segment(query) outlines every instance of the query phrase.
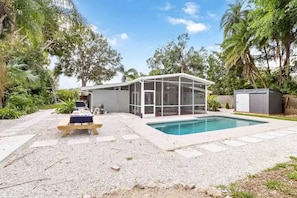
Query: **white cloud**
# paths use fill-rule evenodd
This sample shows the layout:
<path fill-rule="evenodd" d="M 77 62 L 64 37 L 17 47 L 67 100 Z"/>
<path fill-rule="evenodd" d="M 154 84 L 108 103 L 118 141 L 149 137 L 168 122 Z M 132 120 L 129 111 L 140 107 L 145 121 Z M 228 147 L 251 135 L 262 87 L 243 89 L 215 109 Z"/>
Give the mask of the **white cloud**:
<path fill-rule="evenodd" d="M 126 33 L 122 33 L 120 36 L 122 40 L 124 40 L 128 39 L 128 35 Z"/>
<path fill-rule="evenodd" d="M 169 3 L 167 2 L 164 7 L 158 8 L 161 10 L 168 11 L 172 9 L 174 7 Z"/>
<path fill-rule="evenodd" d="M 211 18 L 218 19 L 218 16 L 216 14 L 209 12 L 207 12 L 208 17 Z"/>
<path fill-rule="evenodd" d="M 197 15 L 196 15 L 199 8 L 199 7 L 196 3 L 192 2 L 188 2 L 184 5 L 186 6 L 182 9 L 185 13 L 194 17 L 197 17 Z"/>
<path fill-rule="evenodd" d="M 122 34 L 114 36 L 113 38 L 108 38 L 108 41 L 111 46 L 115 46 L 117 45 L 119 40 L 127 40 L 129 38 L 127 34 L 128 33 L 122 33 Z"/>
<path fill-rule="evenodd" d="M 117 44 L 117 38 L 113 38 L 111 39 L 107 39 L 110 45 L 112 46 L 116 46 Z"/>
<path fill-rule="evenodd" d="M 98 27 L 96 25 L 92 24 L 90 24 L 89 27 L 93 32 L 99 33 Z"/>
<path fill-rule="evenodd" d="M 205 25 L 202 23 L 195 23 L 194 21 L 190 20 L 183 19 L 179 18 L 176 18 L 168 17 L 168 21 L 173 25 L 176 25 L 181 24 L 185 25 L 188 32 L 191 33 L 195 33 L 203 31 L 207 29 L 206 25 Z"/>

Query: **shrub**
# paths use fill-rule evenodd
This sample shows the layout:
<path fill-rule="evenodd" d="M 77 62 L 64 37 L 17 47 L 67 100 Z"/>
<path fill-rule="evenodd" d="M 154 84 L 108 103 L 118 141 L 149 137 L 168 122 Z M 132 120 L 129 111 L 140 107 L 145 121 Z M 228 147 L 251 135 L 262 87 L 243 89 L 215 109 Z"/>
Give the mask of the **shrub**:
<path fill-rule="evenodd" d="M 23 114 L 28 114 L 36 112 L 38 109 L 34 102 L 33 98 L 30 95 L 26 94 L 15 94 L 10 96 L 7 103 L 7 107 L 11 109 L 15 109 Z"/>
<path fill-rule="evenodd" d="M 57 93 L 58 99 L 62 101 L 73 100 L 78 100 L 79 98 L 79 90 L 77 89 L 69 89 L 71 90 L 65 89 L 61 89 L 63 90 L 58 90 Z"/>
<path fill-rule="evenodd" d="M 56 110 L 57 113 L 69 113 L 73 112 L 73 111 L 75 108 L 75 100 L 67 99 L 69 100 L 63 101 L 62 102 L 58 108 Z"/>
<path fill-rule="evenodd" d="M 218 111 L 218 108 L 222 105 L 216 100 L 215 96 L 209 96 L 208 99 L 207 103 L 208 101 L 208 106 L 210 110 L 214 111 Z"/>
<path fill-rule="evenodd" d="M 34 102 L 33 98 L 30 95 L 26 94 L 14 94 L 10 96 L 7 103 L 7 107 L 11 109 L 14 109 L 18 111 L 23 113 L 24 114 L 28 114 L 36 112 L 38 109 Z"/>
<path fill-rule="evenodd" d="M 15 119 L 20 117 L 21 116 L 21 112 L 20 112 L 16 110 L 11 108 L 6 107 L 2 109 L 0 109 L 0 119 Z"/>
<path fill-rule="evenodd" d="M 230 106 L 228 102 L 227 102 L 225 106 L 227 108 L 225 109 L 230 109 Z"/>

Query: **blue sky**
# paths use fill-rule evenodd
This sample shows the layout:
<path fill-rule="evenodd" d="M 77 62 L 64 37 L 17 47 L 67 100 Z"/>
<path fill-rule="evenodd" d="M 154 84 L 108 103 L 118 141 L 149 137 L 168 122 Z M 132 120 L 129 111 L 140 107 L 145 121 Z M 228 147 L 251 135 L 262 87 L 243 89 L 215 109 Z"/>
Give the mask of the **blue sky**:
<path fill-rule="evenodd" d="M 169 42 L 176 39 L 178 35 L 185 33 L 189 33 L 190 40 L 188 46 L 194 46 L 198 51 L 202 46 L 209 50 L 218 50 L 218 46 L 222 41 L 223 37 L 223 33 L 220 29 L 220 21 L 222 16 L 227 9 L 227 5 L 235 2 L 232 0 L 198 0 L 194 1 L 180 0 L 171 1 L 161 0 L 74 0 L 79 11 L 95 31 L 102 33 L 108 40 L 110 45 L 120 53 L 122 57 L 122 62 L 126 69 L 134 68 L 139 72 L 147 74 L 149 69 L 146 63 L 147 59 L 153 56 L 155 50 L 165 45 Z M 79 87 L 80 83 L 73 79 L 65 78 L 61 78 L 59 83 L 61 88 Z M 108 83 L 120 82 L 121 76 L 120 73 Z"/>

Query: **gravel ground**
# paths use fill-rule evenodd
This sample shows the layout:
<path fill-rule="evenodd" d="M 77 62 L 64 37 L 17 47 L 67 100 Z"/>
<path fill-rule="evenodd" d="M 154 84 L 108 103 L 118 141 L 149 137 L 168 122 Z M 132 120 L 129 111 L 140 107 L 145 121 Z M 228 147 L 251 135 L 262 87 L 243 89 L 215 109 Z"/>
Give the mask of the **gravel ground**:
<path fill-rule="evenodd" d="M 64 115 L 58 115 L 46 109 L 14 121 L 6 120 L 0 120 L 0 132 L 21 123 L 40 118 L 36 124 L 22 131 L 17 135 L 26 134 L 35 134 L 37 135 L 0 163 L 0 197 L 80 197 L 86 193 L 93 196 L 99 196 L 105 192 L 119 188 L 130 188 L 138 184 L 145 186 L 155 186 L 166 184 L 170 185 L 175 183 L 190 184 L 200 188 L 205 188 L 215 185 L 225 185 L 243 178 L 249 174 L 254 174 L 277 163 L 288 161 L 288 156 L 297 155 L 296 143 L 297 139 L 297 134 L 290 134 L 286 136 L 238 147 L 229 146 L 227 150 L 216 153 L 207 152 L 203 155 L 195 158 L 186 158 L 175 152 L 161 150 L 143 138 L 132 140 L 124 140 L 121 136 L 136 133 L 126 126 L 123 121 L 128 118 L 136 121 L 140 118 L 125 114 L 111 114 L 99 116 L 103 123 L 103 128 L 99 129 L 99 136 L 90 135 L 85 131 L 77 131 L 65 138 L 61 138 L 61 133 L 56 128 L 57 124 Z M 32 148 L 29 147 L 36 141 L 58 139 L 58 145 Z M 89 138 L 89 144 L 67 145 L 68 139 Z M 96 137 L 108 136 L 113 135 L 116 140 L 112 142 L 97 142 Z M 109 167 L 115 165 L 121 166 L 117 172 Z M 198 146 L 190 146 L 195 149 Z"/>

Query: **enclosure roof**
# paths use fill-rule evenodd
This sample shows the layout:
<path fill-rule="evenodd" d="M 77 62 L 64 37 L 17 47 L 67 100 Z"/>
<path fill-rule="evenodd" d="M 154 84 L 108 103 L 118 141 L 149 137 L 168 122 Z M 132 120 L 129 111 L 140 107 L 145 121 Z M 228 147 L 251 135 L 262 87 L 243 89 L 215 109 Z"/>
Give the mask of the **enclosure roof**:
<path fill-rule="evenodd" d="M 140 77 L 136 79 L 129 82 L 119 83 L 108 84 L 102 85 L 91 86 L 81 87 L 81 90 L 89 90 L 100 89 L 116 87 L 127 86 L 134 83 L 139 82 L 146 80 L 159 79 L 163 78 L 178 77 L 182 77 L 202 83 L 206 85 L 210 85 L 215 83 L 214 82 L 191 75 L 184 73 L 176 73 L 174 74 L 166 74 L 162 75 L 148 76 Z"/>
<path fill-rule="evenodd" d="M 124 83 L 117 83 L 107 84 L 101 85 L 89 86 L 81 87 L 81 90 L 84 91 L 84 90 L 86 91 L 88 90 L 101 89 L 116 87 L 127 86 L 130 84 L 126 82 Z"/>

